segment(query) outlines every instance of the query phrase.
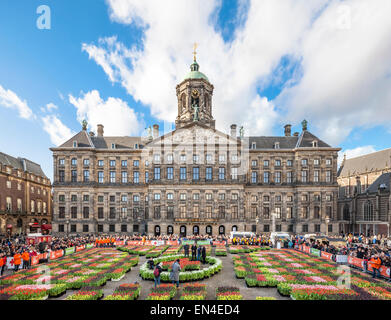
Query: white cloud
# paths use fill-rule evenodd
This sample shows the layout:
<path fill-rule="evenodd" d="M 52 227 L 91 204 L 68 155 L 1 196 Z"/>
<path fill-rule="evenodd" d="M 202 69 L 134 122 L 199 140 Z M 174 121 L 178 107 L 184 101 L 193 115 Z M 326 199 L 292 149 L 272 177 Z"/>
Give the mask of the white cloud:
<path fill-rule="evenodd" d="M 382 125 L 389 126 L 391 122 L 390 108 L 391 104 L 391 2 L 387 0 L 348 0 L 344 1 L 332 1 L 303 37 L 302 45 L 296 53 L 302 57 L 302 69 L 303 73 L 297 85 L 286 89 L 277 100 L 287 113 L 287 118 L 297 121 L 305 117 L 312 121 L 317 131 L 322 132 L 324 137 L 329 143 L 338 144 L 348 136 L 354 127 L 368 127 L 374 125 Z"/>
<path fill-rule="evenodd" d="M 0 84 L 0 105 L 1 105 L 7 108 L 16 109 L 19 113 L 20 118 L 29 119 L 34 118 L 34 115 L 32 111 L 27 104 L 26 100 L 21 100 L 16 93 L 10 90 L 8 90 L 4 89 Z"/>
<path fill-rule="evenodd" d="M 233 42 L 225 43 L 216 25 L 216 12 L 221 4 L 219 0 L 207 1 L 107 0 L 111 19 L 116 22 L 140 27 L 143 33 L 140 44 L 129 48 L 114 37 L 99 39 L 99 44 L 83 44 L 83 50 L 102 67 L 111 82 L 118 82 L 138 101 L 150 108 L 152 115 L 161 120 L 174 121 L 177 111 L 175 85 L 182 81 L 191 62 L 191 50 L 193 42 L 199 42 L 198 59 L 201 69 L 215 86 L 213 113 L 219 129 L 227 132 L 231 123 L 244 124 L 247 132 L 253 134 L 270 134 L 274 125 L 282 125 L 288 122 L 297 124 L 306 117 L 310 124 L 310 129 L 329 144 L 337 145 L 346 138 L 355 127 L 369 127 L 373 125 L 390 125 L 391 85 L 391 20 L 389 16 L 391 5 L 390 0 L 313 0 L 288 0 L 282 1 L 250 0 L 249 11 L 241 10 L 236 20 L 241 22 L 247 13 L 247 19 L 235 32 Z M 288 56 L 300 62 L 300 72 L 295 73 L 284 90 L 277 99 L 268 102 L 257 93 L 258 89 L 280 80 L 281 72 L 273 73 L 282 58 Z"/>
<path fill-rule="evenodd" d="M 369 145 L 367 146 L 363 146 L 352 149 L 341 150 L 338 155 L 338 164 L 339 166 L 342 162 L 344 157 L 344 155 L 346 155 L 346 159 L 349 159 L 357 157 L 375 152 L 376 152 L 376 150 L 373 145 Z"/>
<path fill-rule="evenodd" d="M 143 125 L 143 121 L 138 119 L 140 116 L 124 101 L 118 98 L 109 97 L 105 102 L 100 96 L 100 93 L 96 90 L 94 90 L 85 94 L 80 98 L 76 98 L 71 95 L 69 97 L 69 102 L 77 108 L 77 118 L 79 122 L 86 120 L 92 130 L 96 132 L 97 126 L 99 124 L 103 124 L 105 135 L 112 136 L 122 136 L 137 135 L 144 129 Z"/>
<path fill-rule="evenodd" d="M 48 115 L 44 117 L 42 117 L 43 125 L 43 129 L 49 134 L 51 142 L 55 145 L 58 146 L 62 144 L 71 138 L 71 137 L 76 134 L 72 131 L 65 125 L 62 122 L 57 116 L 53 115 Z"/>
<path fill-rule="evenodd" d="M 44 107 L 42 107 L 40 108 L 43 113 L 47 113 L 47 112 L 49 113 L 53 111 L 53 110 L 57 110 L 58 108 L 58 106 L 54 105 L 56 104 L 50 103 L 48 104 Z"/>
<path fill-rule="evenodd" d="M 181 0 L 165 1 L 108 0 L 111 20 L 126 24 L 135 24 L 143 29 L 142 46 L 128 48 L 113 37 L 100 39 L 98 44 L 83 44 L 83 50 L 103 68 L 110 81 L 121 83 L 133 97 L 151 109 L 151 114 L 161 120 L 174 122 L 177 111 L 175 86 L 184 79 L 192 60 L 192 46 L 194 42 L 199 42 L 198 62 L 215 87 L 213 112 L 219 129 L 228 131 L 230 123 L 245 124 L 247 132 L 254 134 L 269 134 L 277 118 L 274 104 L 263 99 L 257 93 L 258 82 L 269 74 L 279 62 L 282 56 L 293 51 L 303 33 L 326 0 L 307 1 L 301 0 L 287 0 L 282 2 L 254 0 L 250 3 L 248 17 L 242 27 L 237 30 L 233 42 L 227 44 L 215 27 L 216 12 L 222 1 L 185 1 Z M 241 21 L 245 13 L 243 2 L 236 21 Z"/>

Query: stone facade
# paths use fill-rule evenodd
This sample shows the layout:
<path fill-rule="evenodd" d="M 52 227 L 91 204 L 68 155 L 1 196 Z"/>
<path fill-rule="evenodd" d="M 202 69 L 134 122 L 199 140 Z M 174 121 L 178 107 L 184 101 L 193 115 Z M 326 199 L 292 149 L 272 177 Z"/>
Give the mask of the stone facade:
<path fill-rule="evenodd" d="M 24 232 L 28 233 L 37 231 L 37 229 L 30 226 L 34 223 L 40 227 L 44 224 L 46 229 L 51 223 L 52 206 L 51 189 L 51 182 L 45 175 L 38 164 L 33 163 L 29 160 L 20 158 L 15 158 L 0 152 L 0 233 L 20 233 Z"/>
<path fill-rule="evenodd" d="M 232 230 L 268 233 L 272 230 L 305 233 L 338 231 L 337 210 L 337 153 L 340 149 L 331 147 L 310 133 L 304 121 L 302 133 L 291 136 L 290 125 L 285 126 L 285 136 L 273 137 L 245 137 L 237 134 L 236 125 L 232 125 L 229 135 L 216 130 L 212 112 L 213 87 L 202 73 L 198 72 L 199 65 L 192 64 L 192 73 L 177 87 L 178 111 L 175 130 L 159 137 L 157 125 L 148 137 L 106 137 L 103 133 L 103 125 L 98 126 L 97 135 L 83 130 L 58 148 L 52 148 L 54 169 L 54 233 L 100 233 L 104 232 L 162 234 L 229 234 Z"/>

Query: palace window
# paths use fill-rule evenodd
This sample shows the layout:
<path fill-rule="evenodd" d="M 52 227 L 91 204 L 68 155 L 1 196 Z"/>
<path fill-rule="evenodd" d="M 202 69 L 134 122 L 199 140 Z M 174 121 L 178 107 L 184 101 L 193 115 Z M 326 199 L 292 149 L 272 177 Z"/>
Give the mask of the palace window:
<path fill-rule="evenodd" d="M 269 160 L 264 160 L 263 163 L 264 167 L 269 167 Z"/>
<path fill-rule="evenodd" d="M 320 217 L 320 208 L 319 206 L 315 206 L 314 209 L 314 219 L 319 219 Z"/>
<path fill-rule="evenodd" d="M 258 180 L 257 176 L 257 172 L 256 171 L 252 171 L 251 174 L 251 183 L 255 184 L 255 182 L 256 184 Z"/>
<path fill-rule="evenodd" d="M 155 201 L 159 201 L 161 198 L 161 197 L 160 193 L 155 193 L 154 195 L 154 199 Z"/>
<path fill-rule="evenodd" d="M 90 178 L 89 180 L 90 175 L 89 170 L 84 170 L 83 174 L 84 180 L 84 182 L 89 182 Z"/>
<path fill-rule="evenodd" d="M 104 208 L 102 207 L 98 207 L 98 219 L 104 219 Z"/>
<path fill-rule="evenodd" d="M 127 183 L 128 181 L 128 173 L 126 171 L 122 171 L 121 174 L 121 182 L 123 183 Z"/>
<path fill-rule="evenodd" d="M 98 171 L 98 183 L 104 183 L 104 172 L 102 171 Z"/>
<path fill-rule="evenodd" d="M 328 170 L 326 172 L 326 182 L 330 183 L 331 181 L 331 172 L 332 171 Z"/>
<path fill-rule="evenodd" d="M 139 173 L 138 171 L 134 171 L 133 174 L 133 182 L 134 184 L 138 184 L 140 179 L 139 178 Z"/>
<path fill-rule="evenodd" d="M 115 207 L 110 207 L 109 212 L 109 219 L 115 219 L 116 215 L 116 211 Z"/>
<path fill-rule="evenodd" d="M 172 164 L 173 162 L 173 154 L 168 154 L 167 157 L 167 164 Z"/>
<path fill-rule="evenodd" d="M 134 160 L 133 162 L 133 166 L 137 168 L 139 167 L 139 160 Z"/>
<path fill-rule="evenodd" d="M 238 208 L 237 206 L 233 206 L 232 209 L 232 219 L 238 219 Z"/>
<path fill-rule="evenodd" d="M 200 198 L 200 194 L 198 193 L 194 193 L 193 196 L 193 200 L 199 200 Z"/>
<path fill-rule="evenodd" d="M 225 169 L 224 167 L 220 167 L 219 170 L 219 180 L 224 180 L 225 178 Z"/>
<path fill-rule="evenodd" d="M 83 165 L 85 166 L 89 166 L 90 162 L 88 158 L 83 160 Z"/>
<path fill-rule="evenodd" d="M 308 171 L 304 170 L 302 171 L 301 172 L 301 181 L 304 183 L 308 182 L 307 181 Z"/>
<path fill-rule="evenodd" d="M 292 215 L 293 209 L 292 207 L 287 207 L 286 210 L 286 218 L 288 219 L 292 219 L 293 217 L 293 213 Z"/>
<path fill-rule="evenodd" d="M 219 219 L 225 219 L 225 208 L 224 206 L 220 206 L 219 209 Z"/>
<path fill-rule="evenodd" d="M 277 171 L 276 173 L 275 171 L 275 183 L 279 183 L 277 184 L 281 183 L 281 172 Z"/>
<path fill-rule="evenodd" d="M 154 170 L 154 180 L 160 180 L 161 176 L 160 178 L 160 167 L 155 167 Z"/>
<path fill-rule="evenodd" d="M 116 161 L 114 160 L 110 160 L 109 164 L 111 168 L 112 167 L 115 167 L 116 165 Z"/>
<path fill-rule="evenodd" d="M 73 219 L 77 219 L 77 207 L 71 207 L 71 218 Z"/>
<path fill-rule="evenodd" d="M 270 173 L 266 171 L 265 173 L 264 171 L 264 183 L 269 183 L 269 179 Z"/>
<path fill-rule="evenodd" d="M 181 193 L 180 196 L 180 200 L 186 200 L 186 193 Z"/>
<path fill-rule="evenodd" d="M 77 164 L 77 159 L 76 158 L 72 158 L 71 160 L 71 164 L 72 166 L 76 166 Z"/>
<path fill-rule="evenodd" d="M 195 180 L 195 181 L 199 180 L 199 167 L 193 167 L 193 180 Z"/>
<path fill-rule="evenodd" d="M 77 170 L 71 170 L 71 182 L 77 182 Z"/>
<path fill-rule="evenodd" d="M 173 193 L 168 193 L 167 196 L 167 200 L 173 200 Z"/>
<path fill-rule="evenodd" d="M 84 219 L 88 219 L 89 217 L 89 207 L 83 207 L 83 217 Z"/>
<path fill-rule="evenodd" d="M 122 160 L 121 163 L 121 167 L 126 168 L 127 166 L 127 160 Z"/>
<path fill-rule="evenodd" d="M 167 179 L 169 180 L 173 180 L 174 170 L 173 172 L 173 167 L 167 167 Z"/>
<path fill-rule="evenodd" d="M 275 207 L 275 217 L 276 219 L 280 219 L 282 218 L 281 213 L 281 207 Z"/>
<path fill-rule="evenodd" d="M 98 167 L 103 167 L 104 165 L 104 160 L 98 160 Z"/>
<path fill-rule="evenodd" d="M 206 193 L 206 194 L 205 197 L 206 195 L 206 200 L 212 200 L 212 193 Z"/>
<path fill-rule="evenodd" d="M 231 168 L 231 179 L 233 180 L 237 180 L 238 178 L 238 168 Z"/>
<path fill-rule="evenodd" d="M 281 160 L 275 160 L 275 166 L 277 167 L 281 167 Z"/>
<path fill-rule="evenodd" d="M 206 170 L 206 180 L 210 180 L 208 181 L 212 180 L 212 167 L 207 167 Z"/>
<path fill-rule="evenodd" d="M 133 202 L 134 202 L 138 203 L 140 200 L 140 196 L 138 195 L 133 195 Z"/>
<path fill-rule="evenodd" d="M 264 207 L 263 209 L 263 213 L 264 219 L 270 219 L 270 208 L 268 207 Z"/>
<path fill-rule="evenodd" d="M 292 167 L 293 165 L 293 161 L 291 160 L 287 160 L 287 167 Z"/>
<path fill-rule="evenodd" d="M 319 170 L 315 170 L 314 173 L 314 182 L 319 182 Z"/>
<path fill-rule="evenodd" d="M 186 167 L 181 167 L 180 170 L 180 180 L 185 180 L 187 179 L 186 175 L 187 177 L 186 171 Z"/>
<path fill-rule="evenodd" d="M 116 172 L 114 171 L 110 171 L 110 183 L 115 183 L 116 181 Z"/>
<path fill-rule="evenodd" d="M 207 208 L 206 206 L 206 217 L 207 219 L 211 219 L 212 217 L 212 207 L 208 206 Z"/>
<path fill-rule="evenodd" d="M 65 171 L 63 170 L 59 170 L 59 182 L 65 182 Z M 9 183 L 9 187 L 10 189 L 10 185 Z M 8 183 L 7 186 L 8 188 Z"/>

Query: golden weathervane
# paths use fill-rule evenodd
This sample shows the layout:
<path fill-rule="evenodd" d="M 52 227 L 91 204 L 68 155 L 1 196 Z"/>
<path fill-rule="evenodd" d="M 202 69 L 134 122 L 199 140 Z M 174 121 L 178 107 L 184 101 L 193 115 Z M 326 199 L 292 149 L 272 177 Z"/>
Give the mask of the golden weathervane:
<path fill-rule="evenodd" d="M 196 43 L 194 43 L 194 53 L 193 51 L 194 57 L 194 63 L 196 61 L 196 57 L 197 51 L 196 50 L 198 46 L 198 44 Z"/>

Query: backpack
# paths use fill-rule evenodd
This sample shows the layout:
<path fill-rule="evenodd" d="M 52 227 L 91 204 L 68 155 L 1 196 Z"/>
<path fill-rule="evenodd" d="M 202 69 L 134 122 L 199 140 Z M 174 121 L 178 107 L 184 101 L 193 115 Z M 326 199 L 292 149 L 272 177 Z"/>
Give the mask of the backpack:
<path fill-rule="evenodd" d="M 154 273 L 153 273 L 155 277 L 157 277 L 161 274 L 160 273 L 158 268 L 155 268 Z"/>

